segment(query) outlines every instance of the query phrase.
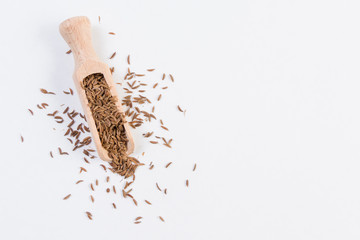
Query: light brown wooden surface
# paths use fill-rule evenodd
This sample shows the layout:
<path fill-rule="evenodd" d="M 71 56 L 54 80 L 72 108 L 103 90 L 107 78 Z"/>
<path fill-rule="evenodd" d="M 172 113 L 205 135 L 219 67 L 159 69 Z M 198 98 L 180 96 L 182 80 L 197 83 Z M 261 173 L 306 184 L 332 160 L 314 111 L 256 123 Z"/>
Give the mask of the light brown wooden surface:
<path fill-rule="evenodd" d="M 88 124 L 100 158 L 105 161 L 111 161 L 106 150 L 102 146 L 96 126 L 90 110 L 85 92 L 81 87 L 80 82 L 89 75 L 96 73 L 102 73 L 104 76 L 106 81 L 110 88 L 111 94 L 118 99 L 117 106 L 122 113 L 124 112 L 119 98 L 108 66 L 99 60 L 92 45 L 91 26 L 89 19 L 83 16 L 78 17 L 74 17 L 66 20 L 60 24 L 60 32 L 62 36 L 71 48 L 75 63 L 75 68 L 73 78 Z M 124 126 L 129 140 L 127 147 L 127 153 L 130 154 L 134 151 L 134 144 L 129 125 L 125 122 Z"/>

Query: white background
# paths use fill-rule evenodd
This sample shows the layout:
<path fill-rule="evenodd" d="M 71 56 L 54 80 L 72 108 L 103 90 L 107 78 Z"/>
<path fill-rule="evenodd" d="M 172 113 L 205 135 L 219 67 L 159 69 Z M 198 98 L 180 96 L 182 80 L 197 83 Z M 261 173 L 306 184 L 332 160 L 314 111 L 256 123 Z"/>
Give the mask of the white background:
<path fill-rule="evenodd" d="M 192 0 L 172 1 L 99 1 L 45 1 L 38 0 L 26 1 L 2 0 L 0 9 L 1 55 L 0 107 L 1 111 L 0 208 L 0 239 L 255 239 L 348 239 L 360 239 L 360 33 L 360 2 L 343 0 L 261 1 L 196 1 Z M 58 33 L 58 24 L 67 18 L 78 15 L 87 15 L 93 24 L 94 45 L 99 57 L 116 68 L 115 80 L 121 80 L 126 70 L 126 56 L 131 53 L 132 65 L 140 70 L 153 67 L 160 70 L 152 75 L 160 79 L 162 72 L 173 73 L 176 81 L 164 98 L 158 111 L 170 129 L 174 142 L 174 150 L 169 150 L 148 144 L 140 135 L 145 131 L 133 131 L 137 146 L 135 157 L 146 151 L 146 155 L 139 159 L 147 164 L 152 160 L 156 166 L 152 172 L 145 167 L 138 170 L 134 192 L 140 205 L 136 208 L 131 201 L 105 193 L 105 175 L 98 159 L 89 166 L 85 166 L 79 154 L 51 159 L 48 152 L 66 144 L 60 128 L 38 109 L 32 118 L 26 108 L 36 109 L 36 103 L 47 102 L 54 107 L 64 103 L 79 107 L 77 96 L 69 97 L 59 93 L 74 85 L 71 78 L 74 66 L 72 56 L 64 54 L 69 48 Z M 88 184 L 98 177 L 102 185 L 95 191 L 96 203 L 91 205 Z M 166 197 L 156 190 L 155 182 L 168 187 L 169 193 Z M 39 93 L 40 87 L 59 92 L 54 98 Z M 177 103 L 188 110 L 185 117 L 176 110 Z M 145 217 L 140 225 L 132 224 L 136 216 Z M 94 220 L 89 222 L 84 211 L 93 212 Z M 117 57 L 111 62 L 107 59 L 113 51 L 117 51 Z M 88 173 L 79 175 L 79 166 L 88 168 Z M 121 178 L 111 175 L 112 184 L 118 183 Z M 76 186 L 74 182 L 82 178 L 88 182 Z M 143 199 L 152 200 L 153 206 L 145 206 Z M 65 202 L 61 198 L 72 192 L 72 197 Z M 171 160 L 174 164 L 165 170 L 164 165 Z M 196 172 L 191 171 L 195 161 L 199 165 Z M 190 179 L 190 188 L 185 187 L 185 179 Z M 158 220 L 159 214 L 165 218 L 165 224 Z M 113 200 L 118 205 L 115 211 L 111 206 Z M 116 32 L 116 36 L 107 35 L 109 31 Z M 20 133 L 26 139 L 20 144 Z M 96 21 L 99 14 L 102 20 L 100 24 Z"/>

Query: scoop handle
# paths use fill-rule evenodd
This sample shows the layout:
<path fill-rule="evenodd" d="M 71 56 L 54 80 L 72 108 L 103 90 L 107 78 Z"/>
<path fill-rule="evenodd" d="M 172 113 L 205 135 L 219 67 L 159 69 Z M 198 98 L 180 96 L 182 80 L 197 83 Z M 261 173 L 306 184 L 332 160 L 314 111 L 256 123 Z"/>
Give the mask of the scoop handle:
<path fill-rule="evenodd" d="M 90 22 L 88 18 L 84 16 L 77 16 L 79 17 L 74 17 L 66 20 L 61 23 L 59 29 L 62 36 L 69 46 L 73 54 L 75 63 L 75 67 L 78 68 L 80 65 L 88 60 L 98 60 L 98 58 L 93 47 L 92 42 L 91 30 L 91 26 Z"/>

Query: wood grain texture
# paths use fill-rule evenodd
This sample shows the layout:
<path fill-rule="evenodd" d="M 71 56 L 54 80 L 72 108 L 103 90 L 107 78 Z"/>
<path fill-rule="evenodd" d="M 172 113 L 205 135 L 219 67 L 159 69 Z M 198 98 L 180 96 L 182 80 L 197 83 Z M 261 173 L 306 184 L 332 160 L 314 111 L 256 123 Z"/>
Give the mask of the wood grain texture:
<path fill-rule="evenodd" d="M 111 160 L 108 156 L 108 152 L 102 147 L 99 136 L 88 102 L 84 89 L 82 89 L 80 84 L 86 76 L 96 73 L 102 73 L 108 85 L 109 85 L 111 94 L 118 99 L 116 104 L 120 112 L 124 113 L 123 109 L 110 72 L 108 65 L 100 61 L 96 54 L 92 44 L 91 29 L 91 25 L 89 19 L 83 16 L 79 17 L 74 17 L 66 20 L 59 25 L 60 33 L 71 49 L 74 57 L 75 67 L 73 78 L 88 124 L 100 158 L 105 161 L 111 162 Z M 134 142 L 127 121 L 124 125 L 127 137 L 128 137 L 129 141 L 127 145 L 127 154 L 131 154 L 134 150 Z"/>

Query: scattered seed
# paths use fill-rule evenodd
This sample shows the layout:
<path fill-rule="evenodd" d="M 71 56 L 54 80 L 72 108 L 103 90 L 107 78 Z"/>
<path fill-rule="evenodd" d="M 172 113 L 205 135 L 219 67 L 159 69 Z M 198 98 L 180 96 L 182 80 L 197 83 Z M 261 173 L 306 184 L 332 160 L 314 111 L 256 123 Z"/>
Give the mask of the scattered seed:
<path fill-rule="evenodd" d="M 124 188 L 125 189 L 133 183 L 134 182 L 126 182 Z"/>
<path fill-rule="evenodd" d="M 180 108 L 179 104 L 177 107 L 180 112 L 185 112 Z"/>
<path fill-rule="evenodd" d="M 51 158 L 53 158 L 53 154 L 51 150 L 50 153 Z"/>
<path fill-rule="evenodd" d="M 75 183 L 78 184 L 80 183 L 83 182 L 83 180 L 79 180 Z"/>
<path fill-rule="evenodd" d="M 136 206 L 137 206 L 137 202 L 133 197 L 132 199 L 133 201 Z M 129 194 L 128 193 L 128 195 L 129 195 Z"/>
<path fill-rule="evenodd" d="M 90 220 L 94 220 L 92 218 L 92 214 L 90 212 L 86 212 L 87 216 Z"/>
<path fill-rule="evenodd" d="M 164 191 L 165 194 L 167 194 L 167 188 L 165 188 Z"/>
<path fill-rule="evenodd" d="M 47 90 L 41 88 L 40 91 L 44 94 L 51 94 L 55 95 L 55 93 L 47 91 Z"/>
<path fill-rule="evenodd" d="M 110 35 L 115 35 L 115 33 L 113 32 L 109 32 Z"/>
<path fill-rule="evenodd" d="M 163 144 L 163 145 L 169 148 L 172 148 L 171 145 L 170 145 L 167 143 Z"/>
<path fill-rule="evenodd" d="M 95 182 L 96 186 L 98 186 L 98 180 L 97 178 Z"/>
<path fill-rule="evenodd" d="M 114 208 L 115 210 L 116 208 L 116 207 L 115 203 L 112 203 L 112 204 Z"/>
<path fill-rule="evenodd" d="M 94 197 L 91 195 L 90 196 L 91 200 L 94 204 Z"/>
<path fill-rule="evenodd" d="M 114 185 L 113 186 L 113 191 L 116 195 L 116 189 Z"/>
<path fill-rule="evenodd" d="M 170 74 L 169 74 L 171 81 L 174 82 L 174 79 L 172 75 Z"/>
<path fill-rule="evenodd" d="M 68 128 L 72 128 L 70 127 L 76 122 L 73 120 L 67 125 Z"/>
<path fill-rule="evenodd" d="M 32 114 L 30 115 L 34 115 L 32 110 L 30 109 L 27 110 Z"/>
<path fill-rule="evenodd" d="M 50 106 L 46 103 L 42 103 L 41 105 L 43 109 L 46 109 L 47 106 Z M 54 115 L 59 111 L 56 111 L 52 114 Z"/>
<path fill-rule="evenodd" d="M 106 192 L 109 193 L 110 191 L 109 187 L 108 189 L 107 187 Z"/>
<path fill-rule="evenodd" d="M 158 142 L 156 141 L 150 141 L 150 143 L 154 144 L 158 144 Z"/>
<path fill-rule="evenodd" d="M 162 80 L 164 80 L 166 76 L 165 73 L 163 73 Z"/>
<path fill-rule="evenodd" d="M 164 129 L 167 131 L 169 131 L 169 129 L 167 127 L 163 126 L 160 127 Z"/>
<path fill-rule="evenodd" d="M 151 136 L 152 134 L 153 136 L 153 132 L 149 132 L 147 133 L 142 135 L 146 138 L 147 138 Z"/>
<path fill-rule="evenodd" d="M 189 181 L 187 179 L 186 181 L 186 185 L 188 188 L 189 184 Z"/>
<path fill-rule="evenodd" d="M 94 188 L 92 182 L 90 185 L 92 191 L 94 191 Z"/>
<path fill-rule="evenodd" d="M 129 54 L 127 58 L 127 62 L 130 66 L 130 55 Z"/>
<path fill-rule="evenodd" d="M 150 205 L 152 205 L 152 203 L 147 200 L 145 200 L 146 203 Z"/>
<path fill-rule="evenodd" d="M 117 52 L 114 52 L 109 59 L 111 59 L 115 57 L 116 53 Z"/>
<path fill-rule="evenodd" d="M 147 69 L 147 71 L 151 72 L 155 70 L 156 69 Z"/>
<path fill-rule="evenodd" d="M 159 191 L 162 191 L 157 182 L 156 185 Z"/>
<path fill-rule="evenodd" d="M 159 219 L 163 222 L 164 222 L 166 221 L 162 218 L 164 217 L 159 216 Z"/>
<path fill-rule="evenodd" d="M 165 167 L 166 168 L 168 168 L 172 163 L 173 162 L 169 162 Z"/>
<path fill-rule="evenodd" d="M 99 165 L 104 169 L 105 173 L 107 171 L 106 167 L 102 164 Z"/>
<path fill-rule="evenodd" d="M 160 94 L 157 99 L 159 102 L 160 100 L 162 95 Z"/>
<path fill-rule="evenodd" d="M 64 111 L 63 114 L 66 114 L 68 112 L 69 108 L 68 106 Z"/>
<path fill-rule="evenodd" d="M 49 93 L 48 92 L 47 90 L 41 88 L 40 91 L 45 94 Z"/>
<path fill-rule="evenodd" d="M 196 170 L 196 166 L 197 166 L 195 162 L 193 169 L 194 172 Z"/>
<path fill-rule="evenodd" d="M 70 198 L 71 194 L 68 195 L 63 198 L 63 200 L 68 200 L 66 199 Z"/>
<path fill-rule="evenodd" d="M 61 148 L 60 147 L 58 148 L 60 155 L 70 155 L 66 152 L 63 152 Z"/>
<path fill-rule="evenodd" d="M 67 51 L 66 54 L 69 54 L 73 51 L 71 49 Z"/>
<path fill-rule="evenodd" d="M 24 139 L 22 135 L 21 136 L 21 142 L 24 142 Z"/>

